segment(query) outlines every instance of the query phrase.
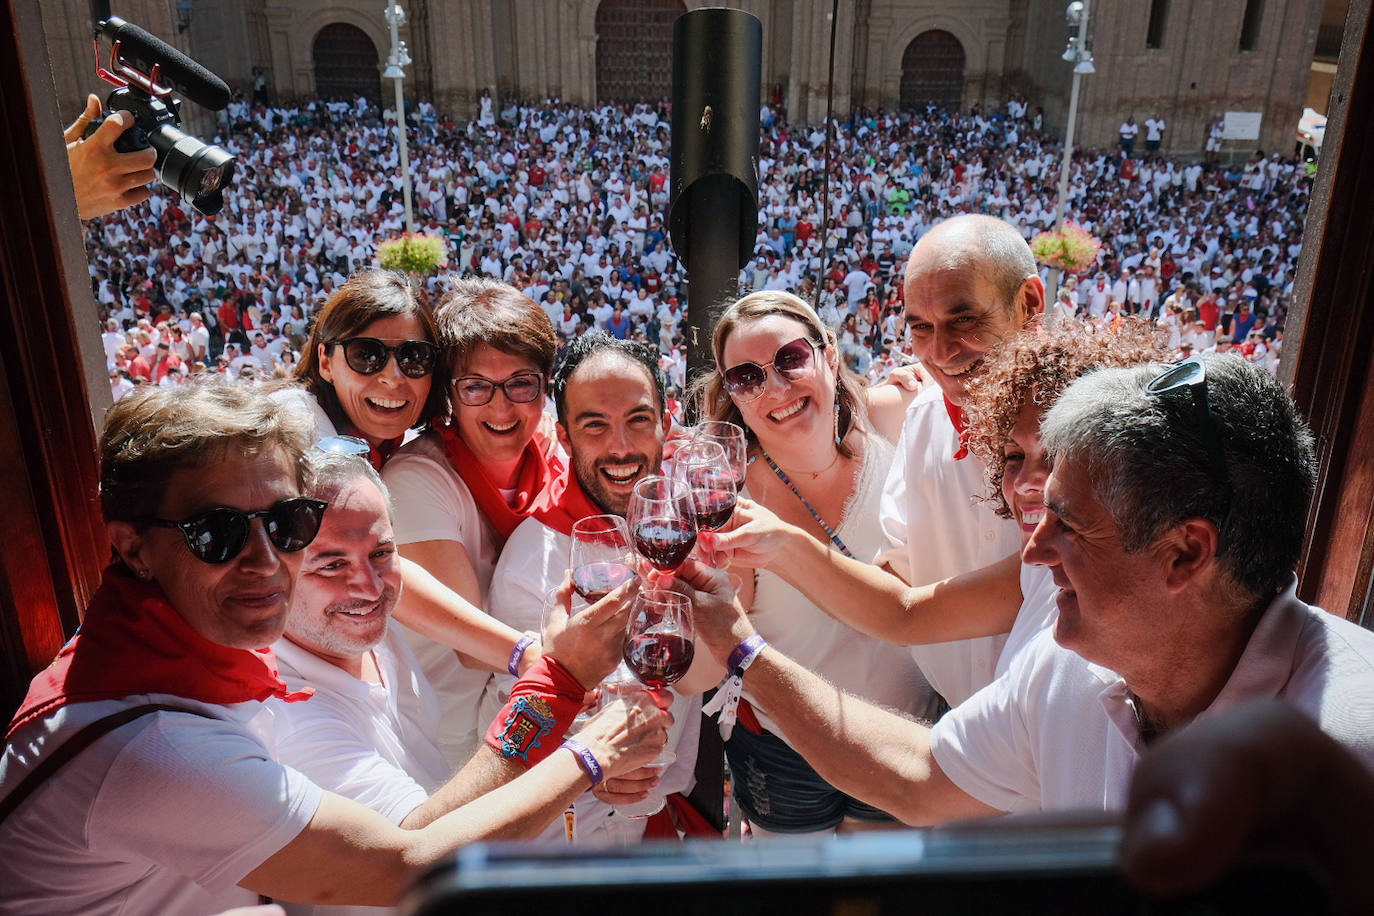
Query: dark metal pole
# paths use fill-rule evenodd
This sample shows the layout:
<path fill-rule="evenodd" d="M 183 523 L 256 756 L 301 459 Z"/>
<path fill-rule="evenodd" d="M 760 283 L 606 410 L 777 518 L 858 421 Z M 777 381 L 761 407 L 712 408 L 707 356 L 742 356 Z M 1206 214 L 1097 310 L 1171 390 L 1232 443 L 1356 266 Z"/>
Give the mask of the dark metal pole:
<path fill-rule="evenodd" d="M 675 21 L 674 36 L 670 238 L 688 274 L 687 343 L 689 379 L 711 369 L 710 339 L 714 323 L 724 306 L 738 295 L 738 273 L 751 257 L 757 232 L 759 107 L 761 99 L 761 24 L 757 18 L 740 10 L 709 8 L 688 12 Z"/>

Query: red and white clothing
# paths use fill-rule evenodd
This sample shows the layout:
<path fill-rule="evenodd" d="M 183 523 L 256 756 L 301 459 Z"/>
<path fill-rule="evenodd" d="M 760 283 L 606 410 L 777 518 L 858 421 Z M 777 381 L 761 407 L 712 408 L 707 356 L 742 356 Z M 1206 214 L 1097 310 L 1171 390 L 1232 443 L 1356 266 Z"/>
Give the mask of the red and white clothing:
<path fill-rule="evenodd" d="M 383 476 L 392 496 L 395 534 L 399 545 L 436 540 L 461 542 L 475 573 L 485 603 L 500 549 L 499 536 L 478 508 L 470 489 L 447 458 L 439 434 L 431 430 L 399 449 L 384 466 Z M 491 678 L 491 672 L 464 667 L 453 650 L 393 621 L 389 626 L 400 630 L 418 659 L 422 671 L 439 698 L 441 708 L 440 747 L 449 765 L 455 769 L 465 764 L 479 746 L 491 717 L 481 717 L 480 702 Z"/>
<path fill-rule="evenodd" d="M 874 562 L 885 563 L 911 584 L 927 584 L 987 566 L 1021 550 L 1020 531 L 1014 521 L 1002 519 L 980 498 L 986 490 L 983 465 L 971 456 L 955 459 L 962 447 L 941 390 L 934 385 L 917 396 L 909 406 L 880 504 L 879 522 L 888 544 Z M 995 636 L 910 647 L 910 651 L 928 682 L 954 707 L 990 682 L 1007 636 Z"/>
<path fill-rule="evenodd" d="M 487 610 L 494 617 L 518 630 L 540 631 L 542 608 L 547 595 L 561 582 L 568 568 L 572 537 L 532 517 L 521 523 L 510 536 L 493 576 Z M 670 710 L 675 719 L 666 744 L 677 756 L 676 762 L 663 771 L 658 792 L 688 794 L 696 786 L 694 774 L 701 723 L 700 696 L 684 697 L 676 694 Z M 574 841 L 580 844 L 625 845 L 639 842 L 645 831 L 646 819 L 627 817 L 588 792 L 574 802 Z M 483 714 L 489 722 L 506 702 L 515 679 L 506 674 L 497 674 L 483 705 Z M 565 826 L 560 819 L 541 836 L 547 839 L 564 838 Z"/>

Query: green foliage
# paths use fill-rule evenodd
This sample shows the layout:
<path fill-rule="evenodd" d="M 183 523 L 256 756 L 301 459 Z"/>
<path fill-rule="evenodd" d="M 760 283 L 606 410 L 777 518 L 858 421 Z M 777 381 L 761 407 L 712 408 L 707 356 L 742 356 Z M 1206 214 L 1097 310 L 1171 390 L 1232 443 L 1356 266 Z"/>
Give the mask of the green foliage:
<path fill-rule="evenodd" d="M 404 236 L 383 242 L 378 246 L 378 262 L 383 269 L 403 271 L 411 274 L 428 276 L 437 272 L 446 263 L 446 246 L 442 237 L 425 235 Z"/>
<path fill-rule="evenodd" d="M 1030 243 L 1031 252 L 1038 261 L 1051 267 L 1075 274 L 1087 270 L 1093 266 L 1102 243 L 1085 230 L 1075 224 L 1066 222 L 1062 231 L 1051 231 L 1038 234 Z"/>

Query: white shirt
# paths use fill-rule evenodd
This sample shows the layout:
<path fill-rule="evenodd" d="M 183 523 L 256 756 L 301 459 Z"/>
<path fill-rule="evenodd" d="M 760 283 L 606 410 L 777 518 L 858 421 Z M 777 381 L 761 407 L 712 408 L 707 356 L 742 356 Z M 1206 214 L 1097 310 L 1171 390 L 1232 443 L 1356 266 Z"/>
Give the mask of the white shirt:
<path fill-rule="evenodd" d="M 1057 619 L 1058 609 L 1056 599 L 1060 588 L 1053 582 L 1052 571 L 1047 567 L 1022 564 L 1020 570 L 1020 584 L 1023 600 L 994 670 L 994 678 L 1000 678 L 1009 668 L 1014 658 L 1032 643 L 1044 629 L 1052 626 Z"/>
<path fill-rule="evenodd" d="M 280 674 L 293 691 L 309 685 L 316 691 L 309 701 L 293 703 L 274 700 L 277 756 L 285 764 L 293 766 L 323 788 L 364 804 L 397 825 L 446 781 L 451 771 L 436 744 L 440 718 L 439 703 L 394 622 L 372 654 L 382 683 L 366 683 L 283 637 L 274 646 Z M 291 916 L 364 916 L 396 912 L 391 908 L 355 906 L 322 906 L 282 903 Z"/>
<path fill-rule="evenodd" d="M 43 749 L 60 745 L 83 726 L 132 706 L 160 702 L 206 712 L 216 718 L 173 712 L 152 712 L 118 728 L 86 747 L 36 790 L 0 827 L 0 912 L 39 914 L 215 913 L 256 902 L 259 897 L 236 884 L 291 841 L 307 826 L 323 798 L 321 789 L 296 770 L 275 761 L 270 745 L 270 710 L 255 701 L 220 707 L 168 695 L 139 695 L 116 700 L 71 704 L 25 726 L 6 745 L 0 767 L 0 794 L 7 794 L 42 756 Z"/>
<path fill-rule="evenodd" d="M 934 759 L 957 786 L 987 804 L 1004 811 L 1064 810 L 1077 808 L 1124 809 L 1130 778 L 1143 747 L 1128 704 L 1126 683 L 1116 674 L 1056 644 L 1051 632 L 1044 632 L 1011 663 L 1008 673 L 937 723 L 930 736 Z M 1374 633 L 1296 599 L 1295 578 L 1265 611 L 1224 688 L 1198 719 L 1213 717 L 1247 700 L 1280 698 L 1304 713 L 1374 770 Z"/>
<path fill-rule="evenodd" d="M 447 459 L 438 433 L 429 432 L 412 440 L 392 455 L 384 467 L 383 477 L 392 495 L 395 534 L 399 545 L 432 540 L 447 540 L 461 543 L 474 569 L 484 600 L 487 596 L 499 550 L 497 533 L 478 508 L 470 490 Z M 437 693 L 442 710 L 440 745 L 448 764 L 455 769 L 465 764 L 481 742 L 491 716 L 483 718 L 478 711 L 492 673 L 463 666 L 452 649 L 394 622 L 390 625 L 402 630 L 426 677 Z"/>
<path fill-rule="evenodd" d="M 774 647 L 847 693 L 910 715 L 932 717 L 934 712 L 933 694 L 908 650 L 861 633 L 832 618 L 774 573 L 759 569 L 756 575 L 756 592 L 750 618 L 759 633 Z M 872 558 L 883 544 L 882 532 L 874 525 L 884 481 L 894 450 L 886 441 L 872 436 L 866 446 L 868 452 L 851 496 L 834 530 L 855 557 Z M 785 735 L 750 695 L 746 678 L 745 689 L 763 727 L 786 741 Z"/>
<path fill-rule="evenodd" d="M 511 533 L 493 576 L 487 607 L 489 614 L 516 629 L 540 632 L 544 599 L 561 581 L 569 565 L 571 537 L 528 517 Z M 700 696 L 684 697 L 676 694 L 670 711 L 674 718 L 666 746 L 677 754 L 677 761 L 663 771 L 658 792 L 688 794 L 695 785 L 694 771 L 701 724 Z M 623 845 L 637 843 L 643 835 L 644 820 L 626 817 L 588 792 L 575 800 L 574 842 Z M 506 674 L 495 675 L 482 708 L 487 721 L 495 717 L 507 700 L 515 679 Z M 546 839 L 564 838 L 566 829 L 561 819 L 541 834 Z"/>
<path fill-rule="evenodd" d="M 888 474 L 879 511 L 879 523 L 889 545 L 874 562 L 885 563 L 911 584 L 926 584 L 986 566 L 1021 550 L 1020 533 L 1014 521 L 999 518 L 979 497 L 986 491 L 983 465 L 972 456 L 954 460 L 959 441 L 945 406 L 942 390 L 933 385 L 918 395 L 908 408 L 893 462 Z M 995 666 L 1007 636 L 996 636 L 911 647 L 910 652 L 933 687 L 954 707 L 992 680 Z"/>

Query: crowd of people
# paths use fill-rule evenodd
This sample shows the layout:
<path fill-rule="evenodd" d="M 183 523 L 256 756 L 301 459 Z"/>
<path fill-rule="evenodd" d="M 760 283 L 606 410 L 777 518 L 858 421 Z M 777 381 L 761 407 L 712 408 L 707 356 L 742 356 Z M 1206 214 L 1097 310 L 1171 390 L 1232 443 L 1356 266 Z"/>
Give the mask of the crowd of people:
<path fill-rule="evenodd" d="M 276 108 L 239 98 L 220 116 L 221 142 L 239 157 L 237 186 L 218 216 L 202 217 L 159 186 L 147 201 L 86 223 L 93 289 L 113 328 L 103 328 L 115 395 L 141 383 L 172 384 L 201 369 L 251 381 L 290 374 L 316 310 L 355 270 L 376 264 L 377 245 L 405 231 L 394 113 L 357 98 L 352 103 L 308 101 Z M 439 295 L 448 277 L 485 276 L 508 282 L 546 308 L 563 343 L 592 328 L 657 345 L 677 395 L 685 392 L 686 285 L 667 233 L 669 117 L 665 104 L 580 108 L 550 100 L 455 122 L 424 102 L 408 112 L 416 231 L 443 237 L 449 256 L 428 292 Z M 931 224 L 959 212 L 987 213 L 1007 219 L 1027 238 L 1052 227 L 1062 148 L 1015 99 L 1004 112 L 859 113 L 837 125 L 827 194 L 823 128 L 793 126 L 766 107 L 760 141 L 760 206 L 756 257 L 740 272 L 741 291 L 790 290 L 815 303 L 853 369 L 876 382 L 905 362 L 900 266 Z M 1235 166 L 1089 148 L 1073 155 L 1066 213 L 1103 242 L 1096 264 L 1080 277 L 1069 277 L 1055 310 L 1110 323 L 1122 315 L 1145 314 L 1169 325 L 1172 346 L 1183 353 L 1235 348 L 1272 370 L 1277 362 L 1311 179 L 1300 165 L 1260 153 Z"/>
<path fill-rule="evenodd" d="M 1027 241 L 1050 190 L 1016 175 L 1045 143 L 1017 117 L 858 117 L 840 133 L 834 230 L 811 223 L 819 139 L 772 120 L 764 137 L 761 255 L 712 329 L 713 367 L 684 394 L 740 442 L 733 515 L 670 574 L 649 569 L 584 601 L 575 597 L 570 558 L 577 525 L 629 517 L 641 484 L 701 441 L 673 417 L 674 390 L 654 310 L 623 335 L 594 317 L 618 279 L 623 299 L 682 294 L 671 258 L 647 289 L 665 132 L 658 110 L 484 109 L 464 132 L 417 108 L 417 131 L 434 131 L 437 175 L 417 192 L 460 263 L 428 283 L 371 267 L 369 246 L 399 225 L 394 189 L 372 171 L 388 154 L 362 108 L 271 111 L 241 103 L 230 114 L 279 139 L 245 157 L 262 190 L 249 222 L 213 228 L 163 200 L 91 226 L 91 241 L 144 251 L 95 261 L 114 359 L 143 360 L 150 376 L 109 410 L 101 440 L 100 505 L 115 555 L 75 637 L 34 683 L 8 731 L 0 773 L 0 906 L 29 912 L 214 911 L 270 896 L 294 906 L 390 905 L 412 872 L 473 839 L 543 837 L 587 846 L 722 835 L 720 812 L 698 788 L 726 765 L 702 733 L 719 728 L 737 805 L 756 839 L 1031 811 L 1140 809 L 1131 776 L 1158 740 L 1187 747 L 1197 723 L 1229 727 L 1257 699 L 1297 712 L 1300 736 L 1365 797 L 1374 755 L 1374 635 L 1297 599 L 1293 575 L 1317 468 L 1311 436 L 1292 401 L 1252 353 L 1222 351 L 1245 321 L 1280 321 L 1302 183 L 1248 189 L 1263 226 L 1227 230 L 1241 179 L 1213 171 L 1188 204 L 1170 163 L 1143 162 L 1149 181 L 1123 184 L 1111 153 L 1079 156 L 1076 198 L 1125 288 L 1099 315 L 1091 295 L 1051 297 Z M 621 658 L 630 619 L 666 590 L 690 604 L 697 646 L 689 671 L 668 689 L 619 693 L 603 682 Z M 1215 270 L 1216 339 L 1197 356 L 1183 347 L 1180 303 Z M 911 351 L 928 385 L 877 384 L 860 370 L 885 348 Z M 1145 856 L 1196 840 L 1182 820 L 1129 834 Z M 176 379 L 171 357 L 274 383 Z M 123 306 L 156 352 L 153 361 L 120 343 Z M 817 310 L 803 271 L 826 268 Z M 198 317 L 175 331 L 175 310 L 198 298 Z M 472 219 L 445 196 L 490 201 Z M 358 223 L 348 250 L 322 239 Z M 1147 222 L 1149 205 L 1185 214 Z M 881 320 L 856 328 L 871 299 Z M 1311 722 L 1338 746 L 1312 742 Z"/>

